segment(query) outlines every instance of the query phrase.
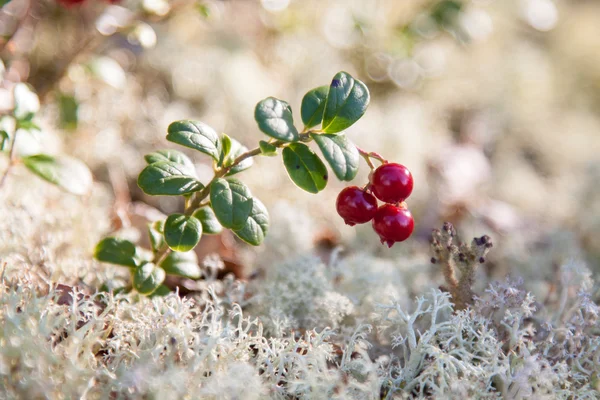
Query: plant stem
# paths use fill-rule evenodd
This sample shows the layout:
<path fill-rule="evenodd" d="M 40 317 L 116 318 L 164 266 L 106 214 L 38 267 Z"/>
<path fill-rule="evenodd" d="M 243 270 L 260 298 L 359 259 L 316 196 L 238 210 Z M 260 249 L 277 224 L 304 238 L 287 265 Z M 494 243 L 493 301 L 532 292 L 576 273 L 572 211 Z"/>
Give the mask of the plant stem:
<path fill-rule="evenodd" d="M 247 159 L 261 154 L 260 146 L 241 154 L 228 166 L 217 170 L 209 183 L 201 190 L 194 195 L 189 202 L 184 211 L 185 216 L 190 216 L 198 209 L 206 205 L 207 204 L 202 202 L 209 196 L 212 183 L 218 179 L 224 176 L 234 167 Z M 171 250 L 167 245 L 165 245 L 158 250 L 154 258 L 155 265 L 158 265 L 167 257 Z M 279 140 L 271 142 L 272 145 L 279 148 L 284 147 L 290 143 Z M 311 139 L 308 134 L 304 132 L 300 134 L 302 140 Z"/>
<path fill-rule="evenodd" d="M 11 142 L 11 146 L 9 156 L 9 163 L 5 171 L 0 179 L 0 188 L 2 188 L 9 174 L 12 167 L 15 163 L 15 150 L 16 146 L 15 146 L 17 135 L 19 131 L 18 126 L 17 126 L 14 133 L 13 138 Z"/>
<path fill-rule="evenodd" d="M 371 162 L 371 158 L 375 159 L 379 161 L 383 164 L 389 162 L 385 159 L 379 154 L 375 152 L 368 152 L 362 149 L 357 146 L 359 153 L 365 160 L 371 170 L 375 169 L 375 167 L 372 161 Z"/>

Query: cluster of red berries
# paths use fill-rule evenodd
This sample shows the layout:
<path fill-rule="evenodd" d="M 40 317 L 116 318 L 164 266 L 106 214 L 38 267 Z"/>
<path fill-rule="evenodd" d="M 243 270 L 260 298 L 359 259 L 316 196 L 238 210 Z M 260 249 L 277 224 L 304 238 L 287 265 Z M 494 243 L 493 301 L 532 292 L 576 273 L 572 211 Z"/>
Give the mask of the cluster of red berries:
<path fill-rule="evenodd" d="M 344 220 L 347 225 L 361 224 L 372 220 L 373 228 L 380 238 L 382 243 L 387 244 L 389 248 L 396 242 L 401 242 L 405 240 L 412 234 L 414 227 L 414 220 L 404 201 L 411 193 L 413 189 L 413 176 L 405 166 L 395 163 L 385 163 L 376 169 L 371 175 L 369 184 L 363 189 L 356 186 L 347 187 L 340 192 L 337 198 L 336 205 L 337 212 Z M 378 207 L 377 199 L 387 203 Z"/>

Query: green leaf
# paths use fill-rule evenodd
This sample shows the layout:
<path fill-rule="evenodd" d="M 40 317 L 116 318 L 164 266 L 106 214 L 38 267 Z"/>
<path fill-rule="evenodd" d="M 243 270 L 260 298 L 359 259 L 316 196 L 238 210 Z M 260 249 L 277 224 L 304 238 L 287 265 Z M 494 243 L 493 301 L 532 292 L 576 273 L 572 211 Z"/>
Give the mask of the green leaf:
<path fill-rule="evenodd" d="M 194 177 L 189 175 L 188 171 L 184 166 L 168 161 L 161 161 L 147 166 L 140 174 L 138 178 L 138 185 L 147 195 L 181 195 L 195 192 L 201 190 L 205 186 Z"/>
<path fill-rule="evenodd" d="M 221 139 L 222 147 L 222 148 L 219 160 L 219 165 L 221 166 L 226 159 L 230 152 L 232 147 L 232 140 L 228 135 L 224 134 L 223 134 Z"/>
<path fill-rule="evenodd" d="M 139 293 L 149 295 L 158 289 L 164 281 L 166 276 L 165 272 L 162 268 L 158 267 L 151 263 L 147 263 L 137 267 L 133 275 L 133 286 Z"/>
<path fill-rule="evenodd" d="M 328 177 L 327 170 L 324 164 L 318 156 L 307 146 L 301 143 L 294 143 L 283 149 L 282 155 L 285 167 L 291 179 L 297 186 L 310 193 L 317 193 L 325 188 Z"/>
<path fill-rule="evenodd" d="M 367 86 L 362 82 L 353 78 L 352 76 L 345 72 L 339 72 L 333 79 L 330 86 L 326 102 L 322 125 L 323 130 L 327 133 L 336 133 L 345 130 L 361 118 L 365 112 L 370 100 L 370 95 Z"/>
<path fill-rule="evenodd" d="M 221 144 L 217 133 L 210 126 L 198 121 L 182 120 L 171 123 L 168 128 L 167 140 L 199 151 L 210 156 L 216 161 L 218 161 L 221 153 Z"/>
<path fill-rule="evenodd" d="M 64 156 L 56 157 L 43 154 L 38 154 L 22 158 L 24 165 L 32 172 L 41 178 L 60 187 L 68 192 L 78 195 L 82 195 L 88 192 L 91 188 L 93 181 L 91 173 L 85 164 L 78 160 L 70 157 Z"/>
<path fill-rule="evenodd" d="M 323 116 L 326 101 L 329 90 L 329 86 L 323 86 L 313 89 L 306 93 L 302 100 L 301 107 L 301 114 L 302 120 L 306 128 L 311 128 L 321 123 Z"/>
<path fill-rule="evenodd" d="M 151 164 L 163 161 L 169 161 L 180 165 L 184 167 L 190 176 L 196 176 L 195 168 L 193 162 L 183 153 L 176 150 L 170 149 L 164 149 L 148 154 L 144 156 L 145 161 L 149 164 Z"/>
<path fill-rule="evenodd" d="M 75 97 L 71 95 L 67 94 L 60 94 L 58 98 L 59 107 L 60 113 L 60 123 L 61 127 L 65 129 L 72 130 L 76 129 L 78 124 L 78 118 L 79 104 Z"/>
<path fill-rule="evenodd" d="M 206 206 L 199 209 L 194 212 L 193 216 L 201 222 L 202 226 L 203 234 L 217 234 L 222 232 L 222 226 L 219 222 L 214 212 L 210 206 Z"/>
<path fill-rule="evenodd" d="M 193 251 L 187 252 L 172 252 L 160 263 L 160 267 L 163 268 L 168 275 L 175 275 L 191 279 L 198 279 L 201 275 L 201 270 L 198 264 L 197 254 Z"/>
<path fill-rule="evenodd" d="M 259 143 L 259 147 L 261 151 L 261 154 L 267 156 L 271 157 L 277 155 L 277 147 L 263 140 L 262 139 Z"/>
<path fill-rule="evenodd" d="M 151 245 L 153 252 L 157 252 L 165 243 L 164 234 L 164 230 L 165 220 L 159 220 L 148 224 L 148 232 L 150 240 Z"/>
<path fill-rule="evenodd" d="M 430 14 L 432 18 L 439 26 L 447 28 L 451 28 L 455 26 L 463 5 L 461 2 L 453 0 L 444 0 L 437 3 L 433 8 Z"/>
<path fill-rule="evenodd" d="M 249 150 L 244 146 L 234 139 L 230 137 L 231 145 L 231 149 L 223 164 L 224 168 L 225 167 L 232 165 L 236 158 Z M 247 158 L 232 168 L 227 174 L 227 176 L 231 176 L 249 168 L 253 165 L 253 158 Z"/>
<path fill-rule="evenodd" d="M 0 8 L 11 2 L 11 0 L 0 0 Z"/>
<path fill-rule="evenodd" d="M 238 180 L 233 178 L 225 179 L 219 178 L 212 183 L 210 189 L 210 198 L 212 207 L 219 222 L 225 227 L 231 229 L 240 229 L 244 227 L 246 220 L 252 209 L 252 196 L 248 187 Z"/>
<path fill-rule="evenodd" d="M 9 141 L 9 136 L 6 130 L 0 130 L 0 151 L 3 151 L 5 148 L 6 143 Z"/>
<path fill-rule="evenodd" d="M 291 108 L 287 102 L 272 97 L 268 97 L 257 104 L 255 110 L 255 118 L 260 130 L 267 135 L 280 140 L 290 142 L 297 141 L 299 137 L 296 129 L 293 123 L 293 118 Z"/>
<path fill-rule="evenodd" d="M 269 215 L 267 210 L 261 201 L 256 198 L 253 198 L 253 204 L 251 212 L 247 219 L 243 228 L 238 230 L 233 231 L 238 237 L 247 243 L 256 246 L 260 245 L 263 241 L 267 233 L 269 224 Z"/>
<path fill-rule="evenodd" d="M 171 291 L 169 287 L 163 284 L 161 284 L 154 292 L 149 295 L 150 298 L 159 297 L 163 297 L 171 293 Z"/>
<path fill-rule="evenodd" d="M 127 240 L 114 237 L 107 237 L 102 240 L 96 245 L 94 253 L 94 258 L 99 261 L 134 268 L 138 266 L 140 262 L 139 258 L 137 254 L 136 247 L 133 243 Z"/>
<path fill-rule="evenodd" d="M 358 171 L 360 155 L 355 145 L 343 134 L 338 135 L 330 134 L 311 134 L 311 135 L 319 147 L 323 155 L 330 165 L 337 178 L 342 181 L 352 181 L 355 177 Z"/>
<path fill-rule="evenodd" d="M 176 213 L 169 216 L 165 222 L 164 231 L 164 236 L 168 245 L 173 251 L 184 252 L 192 250 L 199 243 L 202 233 L 202 225 L 200 221 L 194 217 Z"/>

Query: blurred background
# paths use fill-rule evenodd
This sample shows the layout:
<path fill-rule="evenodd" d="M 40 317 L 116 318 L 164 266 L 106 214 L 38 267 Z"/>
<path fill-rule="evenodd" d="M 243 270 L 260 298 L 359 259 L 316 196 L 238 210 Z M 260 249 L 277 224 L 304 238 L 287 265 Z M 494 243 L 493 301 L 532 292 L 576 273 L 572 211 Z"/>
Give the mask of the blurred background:
<path fill-rule="evenodd" d="M 14 0 L 3 8 L 0 23 L 2 67 L 0 110 L 10 110 L 14 83 L 27 81 L 41 96 L 40 135 L 18 139 L 20 152 L 66 153 L 81 159 L 92 169 L 96 183 L 92 200 L 86 200 L 87 216 L 96 215 L 91 207 L 100 203 L 109 211 L 80 225 L 98 231 L 89 242 L 116 231 L 143 239 L 146 221 L 183 208 L 175 199 L 144 196 L 135 181 L 144 164 L 143 155 L 159 148 L 177 147 L 165 140 L 167 124 L 178 119 L 198 119 L 254 148 L 261 137 L 253 118 L 255 103 L 270 95 L 289 101 L 297 117 L 302 96 L 311 88 L 329 83 L 334 74 L 342 69 L 365 82 L 371 91 L 371 104 L 364 117 L 346 132 L 358 146 L 408 166 L 415 178 L 415 189 L 408 203 L 416 220 L 415 236 L 389 250 L 381 244 L 369 225 L 348 228 L 335 212 L 335 197 L 344 184 L 332 180 L 320 195 L 310 195 L 295 187 L 286 175 L 281 158 L 255 158 L 255 166 L 241 176 L 270 210 L 272 227 L 266 245 L 252 250 L 228 237 L 202 238 L 200 253 L 218 252 L 233 265 L 266 267 L 283 254 L 296 254 L 316 250 L 326 253 L 340 245 L 347 253 L 364 252 L 387 258 L 409 257 L 417 267 L 428 265 L 428 234 L 445 221 L 452 221 L 466 240 L 488 233 L 496 245 L 482 272 L 492 279 L 509 274 L 544 279 L 568 258 L 584 258 L 595 272 L 600 272 L 600 2 L 594 0 L 409 0 L 270 0 L 206 1 L 126 0 L 112 4 L 97 0 L 87 0 L 74 6 L 69 0 Z M 213 170 L 207 157 L 178 148 L 194 158 L 201 180 L 209 181 Z M 20 197 L 27 189 L 17 170 L 11 183 Z M 368 167 L 363 163 L 355 184 L 366 184 Z"/>

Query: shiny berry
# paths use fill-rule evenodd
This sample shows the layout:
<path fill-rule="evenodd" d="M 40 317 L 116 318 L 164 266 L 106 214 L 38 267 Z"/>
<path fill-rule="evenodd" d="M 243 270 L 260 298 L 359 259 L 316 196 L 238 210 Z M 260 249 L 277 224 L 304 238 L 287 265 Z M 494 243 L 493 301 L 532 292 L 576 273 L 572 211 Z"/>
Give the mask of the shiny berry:
<path fill-rule="evenodd" d="M 388 204 L 384 204 L 376 211 L 372 224 L 373 228 L 380 237 L 382 245 L 384 242 L 388 247 L 392 247 L 395 242 L 401 242 L 407 239 L 412 234 L 414 227 L 414 220 L 411 213 L 404 205 L 396 206 Z"/>
<path fill-rule="evenodd" d="M 376 197 L 382 201 L 389 203 L 395 204 L 403 201 L 410 196 L 413 189 L 413 177 L 409 170 L 403 165 L 395 163 L 386 163 L 377 168 L 374 172 L 371 178 L 371 190 Z"/>
<path fill-rule="evenodd" d="M 377 210 L 377 200 L 373 195 L 356 186 L 351 186 L 343 189 L 339 194 L 337 198 L 336 205 L 337 212 L 344 220 L 346 224 L 352 226 L 356 224 L 360 224 L 365 223 L 371 220 Z"/>

